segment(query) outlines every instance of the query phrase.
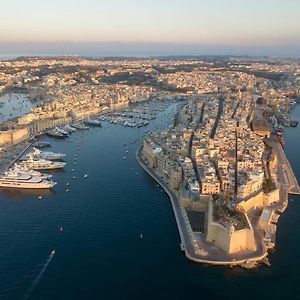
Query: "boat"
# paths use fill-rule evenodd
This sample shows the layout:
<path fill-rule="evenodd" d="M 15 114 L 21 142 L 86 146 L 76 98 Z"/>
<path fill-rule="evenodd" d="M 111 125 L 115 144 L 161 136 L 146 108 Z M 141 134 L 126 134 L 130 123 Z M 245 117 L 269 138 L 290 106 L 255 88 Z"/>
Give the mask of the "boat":
<path fill-rule="evenodd" d="M 0 188 L 8 188 L 27 189 L 52 189 L 56 184 L 57 183 L 42 178 L 24 174 L 3 174 L 5 175 L 0 175 Z"/>
<path fill-rule="evenodd" d="M 34 151 L 26 155 L 26 157 L 30 158 L 31 157 L 35 159 L 56 160 L 62 160 L 65 156 L 65 154 L 60 153 L 56 153 L 49 151 L 42 151 L 38 149 L 33 147 L 33 149 Z"/>
<path fill-rule="evenodd" d="M 47 142 L 36 142 L 32 145 L 36 148 L 42 148 L 51 147 L 51 144 Z"/>
<path fill-rule="evenodd" d="M 63 138 L 62 139 L 66 137 L 65 135 L 60 132 L 59 132 L 55 129 L 48 131 L 46 134 L 51 137 L 59 138 Z"/>
<path fill-rule="evenodd" d="M 3 173 L 5 174 L 9 174 L 7 173 L 14 174 L 21 174 L 30 175 L 36 177 L 38 177 L 44 179 L 48 179 L 48 180 L 52 178 L 52 175 L 43 173 L 36 171 L 33 170 L 27 167 L 23 167 L 18 165 L 19 164 L 16 164 L 8 170 L 8 172 Z"/>
<path fill-rule="evenodd" d="M 29 159 L 22 161 L 18 164 L 22 166 L 22 167 L 26 167 L 30 168 L 34 170 L 42 170 L 59 169 L 64 167 L 65 165 L 65 163 L 61 162 L 56 162 L 48 160 L 42 159 L 35 159 L 32 157 L 29 158 Z"/>
<path fill-rule="evenodd" d="M 91 126 L 96 126 L 100 127 L 102 126 L 100 120 L 96 119 L 90 119 L 90 118 L 86 120 L 85 119 L 84 124 Z"/>
<path fill-rule="evenodd" d="M 70 133 L 78 131 L 76 129 L 76 128 L 73 127 L 69 125 L 65 125 L 67 126 L 63 127 L 64 130 Z"/>
<path fill-rule="evenodd" d="M 56 253 L 55 248 L 53 251 L 52 249 L 50 256 L 53 257 Z"/>
<path fill-rule="evenodd" d="M 85 124 L 79 123 L 72 123 L 74 124 L 70 125 L 76 129 L 81 130 L 88 130 L 89 128 L 90 127 L 83 125 Z"/>
<path fill-rule="evenodd" d="M 60 133 L 67 137 L 70 133 L 67 131 L 61 128 L 57 127 L 56 126 L 55 130 Z"/>
<path fill-rule="evenodd" d="M 297 126 L 299 122 L 297 121 L 290 121 L 290 126 L 293 127 L 297 127 Z"/>

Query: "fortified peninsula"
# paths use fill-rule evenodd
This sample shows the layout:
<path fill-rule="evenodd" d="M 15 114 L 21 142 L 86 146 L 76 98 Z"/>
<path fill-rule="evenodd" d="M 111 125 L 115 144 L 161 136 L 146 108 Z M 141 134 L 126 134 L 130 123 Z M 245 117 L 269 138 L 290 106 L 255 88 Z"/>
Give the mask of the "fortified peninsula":
<path fill-rule="evenodd" d="M 173 128 L 148 133 L 142 146 L 137 153 L 137 159 L 142 168 L 158 181 L 168 194 L 171 200 L 181 239 L 181 248 L 189 259 L 198 262 L 225 265 L 240 265 L 251 266 L 261 260 L 268 264 L 267 255 L 269 250 L 274 249 L 276 241 L 276 223 L 288 204 L 288 194 L 300 194 L 300 188 L 283 150 L 284 142 L 283 127 L 298 126 L 298 120 L 291 120 L 289 113 L 300 99 L 300 83 L 299 62 L 286 59 L 260 58 L 254 59 L 235 57 L 171 58 L 93 59 L 69 56 L 52 58 L 28 57 L 7 61 L 0 61 L 0 148 L 0 173 L 4 172 L 28 150 L 33 139 L 46 133 L 59 135 L 72 125 L 78 128 L 78 122 L 91 122 L 90 117 L 117 124 L 133 127 L 147 126 L 165 100 L 180 101 L 179 110 Z M 21 107 L 13 106 L 9 113 L 6 108 L 13 101 L 4 95 L 21 94 L 30 99 L 31 109 L 17 114 L 13 114 L 26 105 L 23 98 L 18 97 Z M 157 108 L 151 111 L 150 104 Z"/>
<path fill-rule="evenodd" d="M 146 138 L 143 145 L 137 153 L 137 159 L 140 164 L 167 192 L 171 200 L 181 239 L 181 248 L 189 259 L 196 262 L 218 265 L 241 265 L 252 268 L 259 261 L 269 264 L 267 259 L 268 251 L 275 247 L 276 235 L 276 225 L 280 215 L 288 205 L 288 194 L 300 194 L 299 186 L 282 148 L 279 138 L 266 120 L 271 111 L 263 97 L 244 92 L 234 94 L 222 93 L 191 97 L 178 113 L 177 123 L 173 128 L 158 132 L 151 132 Z"/>

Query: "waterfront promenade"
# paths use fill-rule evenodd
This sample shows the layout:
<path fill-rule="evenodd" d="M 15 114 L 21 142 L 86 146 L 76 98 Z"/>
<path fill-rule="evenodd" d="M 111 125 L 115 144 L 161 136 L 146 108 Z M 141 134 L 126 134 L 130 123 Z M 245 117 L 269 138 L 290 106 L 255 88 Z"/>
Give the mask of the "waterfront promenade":
<path fill-rule="evenodd" d="M 276 174 L 278 179 L 277 179 L 281 186 L 288 194 L 299 195 L 300 195 L 300 188 L 297 180 L 295 176 L 292 168 L 288 160 L 282 147 L 278 141 L 274 139 L 273 138 L 270 142 L 277 156 L 278 165 L 277 169 L 279 173 Z"/>
<path fill-rule="evenodd" d="M 229 254 L 205 240 L 204 234 L 192 232 L 189 221 L 184 209 L 180 207 L 177 195 L 155 171 L 155 170 L 149 167 L 142 157 L 142 146 L 136 151 L 136 157 L 137 161 L 143 170 L 147 172 L 153 179 L 157 181 L 168 195 L 170 199 L 179 232 L 181 243 L 184 247 L 185 256 L 190 260 L 199 263 L 215 265 L 241 265 L 254 263 L 261 260 L 267 256 L 267 248 L 262 244 L 258 246 L 258 250 L 254 252 L 243 252 L 233 255 Z M 256 236 L 256 240 L 261 240 L 261 237 Z M 256 231 L 255 235 L 259 234 Z"/>

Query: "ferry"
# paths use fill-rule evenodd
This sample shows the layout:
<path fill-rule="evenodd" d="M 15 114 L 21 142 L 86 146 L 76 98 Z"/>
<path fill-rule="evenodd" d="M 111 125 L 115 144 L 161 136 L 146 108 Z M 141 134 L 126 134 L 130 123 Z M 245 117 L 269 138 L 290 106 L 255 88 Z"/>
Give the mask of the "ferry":
<path fill-rule="evenodd" d="M 28 189 L 52 189 L 56 184 L 57 183 L 38 177 L 34 177 L 30 175 L 22 174 L 10 175 L 12 174 L 3 174 L 5 175 L 0 175 L 0 188 L 7 188 Z"/>
<path fill-rule="evenodd" d="M 60 160 L 64 159 L 65 155 L 66 154 L 60 153 L 56 153 L 49 151 L 42 151 L 38 149 L 33 147 L 33 149 L 34 151 L 26 155 L 27 158 L 41 159 L 50 160 Z"/>
<path fill-rule="evenodd" d="M 59 169 L 64 167 L 65 165 L 65 163 L 61 162 L 56 162 L 43 159 L 37 159 L 37 160 L 31 157 L 27 160 L 21 161 L 19 164 L 19 165 L 30 168 L 34 170 L 42 170 Z"/>

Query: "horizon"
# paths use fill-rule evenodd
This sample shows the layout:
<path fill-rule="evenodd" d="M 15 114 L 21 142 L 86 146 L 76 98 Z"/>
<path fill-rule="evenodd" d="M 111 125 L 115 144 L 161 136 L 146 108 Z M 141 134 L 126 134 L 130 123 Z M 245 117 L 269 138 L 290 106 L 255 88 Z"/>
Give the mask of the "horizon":
<path fill-rule="evenodd" d="M 33 0 L 26 1 L 26 5 L 19 0 L 13 0 L 2 4 L 3 15 L 0 21 L 0 53 L 31 53 L 65 55 L 120 56 L 196 55 L 236 55 L 300 57 L 300 28 L 297 23 L 297 13 L 300 9 L 300 2 L 292 1 L 272 0 L 214 0 L 209 3 L 193 0 L 165 0 L 162 4 L 157 0 L 147 1 L 129 0 L 125 1 L 117 0 L 106 1 L 87 0 L 83 3 L 74 3 L 69 0 L 54 0 L 50 3 Z"/>
<path fill-rule="evenodd" d="M 152 57 L 181 56 L 185 57 L 206 56 L 236 56 L 263 57 L 294 58 L 300 58 L 300 45 L 293 46 L 287 45 L 282 45 L 281 47 L 267 46 L 254 46 L 250 47 L 246 46 L 243 47 L 212 45 L 181 44 L 175 43 L 154 43 L 114 42 L 92 42 L 88 43 L 78 42 L 26 42 L 4 43 L 0 41 L 0 59 L 13 59 L 22 56 L 38 56 L 42 57 L 49 56 L 81 56 L 94 58 L 115 57 Z"/>

